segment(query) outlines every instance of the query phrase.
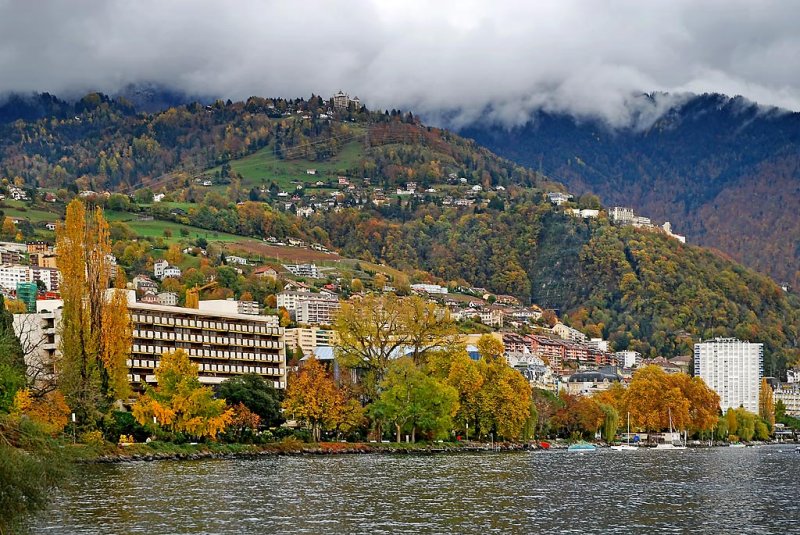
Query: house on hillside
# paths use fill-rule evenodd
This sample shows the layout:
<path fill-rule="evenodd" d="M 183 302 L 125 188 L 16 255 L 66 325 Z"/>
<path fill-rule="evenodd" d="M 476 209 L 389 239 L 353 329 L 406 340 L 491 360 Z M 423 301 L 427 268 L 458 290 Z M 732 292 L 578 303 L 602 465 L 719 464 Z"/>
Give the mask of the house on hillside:
<path fill-rule="evenodd" d="M 230 256 L 226 256 L 226 262 L 229 264 L 248 265 L 248 262 L 246 258 L 238 256 L 232 255 L 228 255 Z"/>
<path fill-rule="evenodd" d="M 260 278 L 267 278 L 278 279 L 278 273 L 273 267 L 269 266 L 263 266 L 256 268 L 253 272 L 254 275 Z"/>
<path fill-rule="evenodd" d="M 559 206 L 569 201 L 574 197 L 570 193 L 556 192 L 548 192 L 547 195 L 549 201 L 557 206 Z"/>

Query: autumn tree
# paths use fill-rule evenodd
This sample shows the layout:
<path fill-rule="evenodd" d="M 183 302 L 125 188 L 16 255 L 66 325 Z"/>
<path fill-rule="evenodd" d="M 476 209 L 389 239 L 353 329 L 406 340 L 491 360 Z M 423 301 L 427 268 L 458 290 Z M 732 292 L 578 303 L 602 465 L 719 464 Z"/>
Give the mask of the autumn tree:
<path fill-rule="evenodd" d="M 350 286 L 352 292 L 354 293 L 358 293 L 363 292 L 364 288 L 363 281 L 362 283 L 361 279 L 355 278 L 356 279 L 352 279 Z"/>
<path fill-rule="evenodd" d="M 13 239 L 17 232 L 16 226 L 13 220 L 8 216 L 6 216 L 3 221 L 1 232 L 2 232 L 2 236 L 6 239 Z"/>
<path fill-rule="evenodd" d="M 183 254 L 179 244 L 175 243 L 170 245 L 166 253 L 165 254 L 165 258 L 170 265 L 176 265 L 180 264 L 183 260 Z"/>
<path fill-rule="evenodd" d="M 111 251 L 108 225 L 100 208 L 96 208 L 92 215 L 88 216 L 84 204 L 76 198 L 67 207 L 65 223 L 58 225 L 56 232 L 59 268 L 62 278 L 60 289 L 63 301 L 61 332 L 60 388 L 73 410 L 84 423 L 98 422 L 114 400 L 127 395 L 127 371 L 126 360 L 130 347 L 131 326 L 123 290 L 119 288 L 108 297 L 111 268 L 109 257 Z M 124 280 L 120 278 L 119 285 L 124 288 Z"/>
<path fill-rule="evenodd" d="M 347 401 L 345 393 L 337 386 L 332 376 L 316 358 L 310 358 L 301 365 L 299 371 L 288 378 L 283 407 L 287 416 L 305 423 L 310 427 L 314 441 L 320 441 L 322 431 L 334 429 L 344 414 L 344 408 Z"/>
<path fill-rule="evenodd" d="M 481 392 L 486 379 L 486 361 L 473 361 L 462 347 L 452 352 L 434 352 L 427 366 L 430 370 L 438 359 L 447 358 L 446 367 L 441 375 L 446 382 L 455 389 L 458 395 L 458 408 L 455 415 L 455 419 L 459 426 L 464 431 L 468 440 L 470 427 L 477 433 L 480 412 Z M 434 371 L 433 376 L 438 375 Z"/>
<path fill-rule="evenodd" d="M 773 391 L 766 378 L 762 378 L 760 386 L 759 397 L 759 415 L 764 421 L 768 423 L 770 429 L 773 429 L 775 424 L 775 409 L 774 404 Z"/>
<path fill-rule="evenodd" d="M 344 303 L 334 322 L 334 327 L 338 334 L 337 357 L 345 367 L 363 369 L 362 385 L 367 400 L 377 399 L 380 383 L 384 378 L 390 359 L 404 349 L 408 350 L 415 362 L 421 362 L 429 351 L 451 344 L 454 327 L 448 316 L 438 314 L 436 308 L 418 297 L 401 298 L 391 295 L 370 295 L 352 303 Z"/>
<path fill-rule="evenodd" d="M 167 352 L 163 354 L 155 371 L 157 386 L 147 386 L 145 393 L 141 394 L 133 406 L 133 415 L 141 425 L 148 425 L 155 424 L 171 431 L 182 433 L 195 437 L 207 437 L 214 438 L 232 422 L 233 410 L 228 408 L 224 399 L 215 399 L 213 389 L 201 385 L 198 376 L 198 366 L 190 361 L 188 354 L 182 348 L 172 352 Z"/>
<path fill-rule="evenodd" d="M 38 424 L 45 433 L 54 436 L 62 432 L 67 424 L 70 411 L 61 392 L 55 390 L 41 396 L 33 396 L 30 389 L 23 389 L 16 392 L 11 413 L 18 415 L 25 415 Z"/>
<path fill-rule="evenodd" d="M 261 418 L 242 403 L 238 403 L 232 406 L 233 414 L 230 422 L 225 430 L 226 435 L 235 442 L 240 443 L 246 439 L 251 438 L 253 434 L 257 432 L 261 422 Z"/>
<path fill-rule="evenodd" d="M 481 357 L 489 361 L 502 358 L 504 355 L 505 349 L 502 341 L 490 334 L 484 334 L 479 339 L 477 345 L 478 351 Z"/>
<path fill-rule="evenodd" d="M 490 433 L 509 439 L 515 440 L 520 437 L 525 423 L 531 414 L 531 388 L 529 383 L 522 374 L 512 368 L 502 359 L 495 359 L 487 364 L 484 383 L 480 393 L 479 430 L 486 435 Z"/>

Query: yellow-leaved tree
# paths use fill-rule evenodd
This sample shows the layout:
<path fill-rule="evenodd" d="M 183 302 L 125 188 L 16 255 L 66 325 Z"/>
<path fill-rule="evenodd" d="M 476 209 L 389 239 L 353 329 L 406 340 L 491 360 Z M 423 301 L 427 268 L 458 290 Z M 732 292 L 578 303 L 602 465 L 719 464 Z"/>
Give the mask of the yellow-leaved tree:
<path fill-rule="evenodd" d="M 110 255 L 111 251 L 109 227 L 100 208 L 88 213 L 82 201 L 75 199 L 67 207 L 65 221 L 56 228 L 58 264 L 61 275 L 60 291 L 63 301 L 61 329 L 61 353 L 59 387 L 81 423 L 90 426 L 101 419 L 116 399 L 127 397 L 128 393 L 126 358 L 130 349 L 131 326 L 124 291 L 124 278 L 119 281 L 120 288 L 109 294 L 111 268 Z"/>
<path fill-rule="evenodd" d="M 213 389 L 200 385 L 197 365 L 191 362 L 188 355 L 184 350 L 179 349 L 173 352 L 164 353 L 155 372 L 157 386 L 148 386 L 145 393 L 141 395 L 132 408 L 133 415 L 140 424 L 147 425 L 155 424 L 171 431 L 183 433 L 198 438 L 207 437 L 214 438 L 233 421 L 234 410 L 226 407 L 225 399 L 215 399 Z"/>
<path fill-rule="evenodd" d="M 771 432 L 774 427 L 775 423 L 775 408 L 773 394 L 773 390 L 765 378 L 762 378 L 759 394 L 759 415 L 768 425 Z"/>
<path fill-rule="evenodd" d="M 56 435 L 62 431 L 68 422 L 70 410 L 66 403 L 63 395 L 58 390 L 52 391 L 38 397 L 33 396 L 30 389 L 21 389 L 16 392 L 13 405 L 11 410 L 12 414 L 25 415 L 38 424 L 45 433 Z"/>

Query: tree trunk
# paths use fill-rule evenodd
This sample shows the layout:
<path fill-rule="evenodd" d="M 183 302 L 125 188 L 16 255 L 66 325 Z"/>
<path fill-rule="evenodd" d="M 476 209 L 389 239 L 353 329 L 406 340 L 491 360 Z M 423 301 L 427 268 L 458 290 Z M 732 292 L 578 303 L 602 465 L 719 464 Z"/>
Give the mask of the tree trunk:
<path fill-rule="evenodd" d="M 396 426 L 396 442 L 400 443 L 401 441 L 401 428 L 399 424 L 395 424 Z"/>
<path fill-rule="evenodd" d="M 415 437 L 416 425 L 412 426 L 412 443 L 415 443 Z"/>

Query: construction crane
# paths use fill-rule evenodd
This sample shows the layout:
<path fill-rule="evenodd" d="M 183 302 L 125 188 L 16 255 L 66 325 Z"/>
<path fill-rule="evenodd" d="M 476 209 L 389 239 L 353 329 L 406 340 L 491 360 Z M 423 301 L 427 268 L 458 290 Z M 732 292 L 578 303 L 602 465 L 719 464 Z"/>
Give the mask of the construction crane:
<path fill-rule="evenodd" d="M 199 308 L 199 296 L 200 292 L 206 289 L 213 287 L 217 285 L 217 281 L 213 281 L 198 287 L 196 284 L 195 287 L 187 289 L 186 293 L 185 302 L 185 307 L 195 309 Z"/>

